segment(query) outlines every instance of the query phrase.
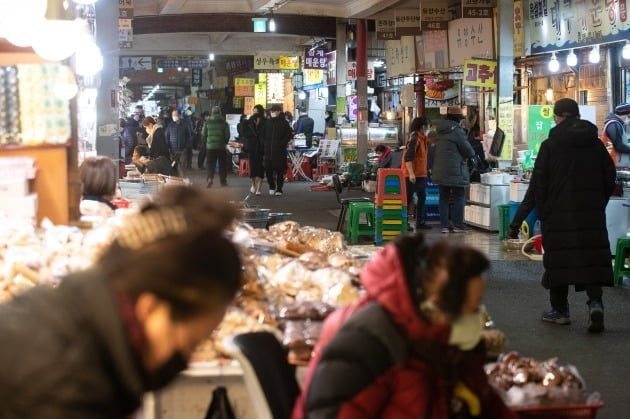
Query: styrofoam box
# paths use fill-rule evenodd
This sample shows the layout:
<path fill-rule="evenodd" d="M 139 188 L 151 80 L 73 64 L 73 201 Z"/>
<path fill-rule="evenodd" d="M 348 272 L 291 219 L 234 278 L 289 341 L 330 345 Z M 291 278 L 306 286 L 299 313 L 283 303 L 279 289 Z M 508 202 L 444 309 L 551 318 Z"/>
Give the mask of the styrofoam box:
<path fill-rule="evenodd" d="M 4 200 L 27 196 L 29 192 L 28 180 L 24 179 L 0 179 L 0 198 Z"/>
<path fill-rule="evenodd" d="M 34 219 L 37 215 L 38 203 L 37 194 L 32 194 L 21 197 L 13 198 L 9 200 L 5 199 L 0 199 L 0 214 L 10 218 L 23 218 Z"/>
<path fill-rule="evenodd" d="M 522 202 L 527 191 L 529 187 L 529 183 L 515 182 L 510 182 L 510 201 L 517 202 Z"/>

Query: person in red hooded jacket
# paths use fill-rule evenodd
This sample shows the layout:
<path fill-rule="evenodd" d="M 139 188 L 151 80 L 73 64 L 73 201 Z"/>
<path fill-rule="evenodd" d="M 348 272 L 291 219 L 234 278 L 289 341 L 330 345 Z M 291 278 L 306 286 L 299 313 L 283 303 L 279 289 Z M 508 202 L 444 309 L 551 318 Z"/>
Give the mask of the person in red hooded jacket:
<path fill-rule="evenodd" d="M 472 418 L 515 419 L 517 415 L 507 408 L 500 397 L 488 383 L 483 368 L 486 353 L 481 338 L 485 315 L 481 302 L 484 290 L 483 272 L 490 266 L 488 260 L 476 250 L 464 247 L 452 247 L 445 243 L 427 246 L 422 235 L 405 235 L 383 248 L 364 269 L 361 280 L 367 295 L 357 304 L 335 312 L 326 322 L 309 368 L 303 391 L 294 408 L 293 418 L 417 418 L 433 419 Z"/>

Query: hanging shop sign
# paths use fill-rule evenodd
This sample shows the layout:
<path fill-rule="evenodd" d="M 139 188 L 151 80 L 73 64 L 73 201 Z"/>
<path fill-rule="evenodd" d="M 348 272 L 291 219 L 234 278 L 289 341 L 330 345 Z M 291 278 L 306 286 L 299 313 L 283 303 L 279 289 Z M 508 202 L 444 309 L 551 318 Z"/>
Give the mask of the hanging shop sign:
<path fill-rule="evenodd" d="M 119 17 L 118 21 L 119 41 L 118 39 L 119 48 L 124 49 L 129 49 L 133 47 L 133 37 L 132 20 L 134 13 L 134 4 L 133 0 L 119 0 Z"/>
<path fill-rule="evenodd" d="M 450 67 L 460 66 L 464 64 L 464 60 L 472 57 L 494 59 L 494 52 L 492 34 L 492 19 L 478 18 L 463 18 L 450 21 L 448 27 L 449 63 Z"/>
<path fill-rule="evenodd" d="M 499 97 L 498 114 L 498 126 L 504 133 L 504 143 L 501 155 L 498 159 L 502 160 L 513 160 L 514 136 L 514 122 L 513 97 Z"/>
<path fill-rule="evenodd" d="M 255 105 L 255 102 L 254 97 L 245 97 L 244 100 L 244 104 L 243 113 L 247 115 L 249 115 L 253 114 L 253 110 Z"/>
<path fill-rule="evenodd" d="M 267 104 L 280 104 L 284 103 L 284 74 L 280 73 L 269 73 L 267 76 Z"/>
<path fill-rule="evenodd" d="M 209 64 L 209 60 L 190 60 L 186 59 L 182 60 L 176 59 L 170 59 L 166 60 L 158 60 L 157 66 L 161 68 L 187 68 L 191 69 L 198 68 L 206 68 Z"/>
<path fill-rule="evenodd" d="M 305 69 L 303 72 L 303 83 L 302 90 L 313 90 L 319 88 L 325 87 L 324 79 L 324 75 L 326 73 L 322 70 L 313 70 Z"/>
<path fill-rule="evenodd" d="M 255 84 L 255 79 L 245 78 L 235 78 L 234 81 L 235 92 L 235 96 L 243 97 L 248 96 L 254 96 Z"/>
<path fill-rule="evenodd" d="M 328 62 L 327 67 L 328 65 L 327 74 L 327 85 L 336 85 L 337 83 L 336 72 L 336 51 L 333 51 L 329 53 L 327 58 Z"/>
<path fill-rule="evenodd" d="M 343 96 L 345 97 L 337 97 L 336 100 L 336 111 L 337 115 L 346 115 L 347 97 Z"/>
<path fill-rule="evenodd" d="M 420 35 L 421 23 L 420 12 L 420 8 L 415 8 L 411 9 L 401 9 L 395 10 L 395 28 L 396 32 L 395 34 L 396 38 L 400 38 L 402 36 L 409 36 Z"/>
<path fill-rule="evenodd" d="M 300 61 L 299 57 L 295 56 L 296 57 L 284 56 L 280 56 L 279 59 L 279 69 L 282 70 L 296 71 L 299 70 L 300 66 Z"/>
<path fill-rule="evenodd" d="M 194 87 L 201 87 L 202 85 L 202 69 L 192 69 L 191 74 L 191 86 Z"/>
<path fill-rule="evenodd" d="M 233 75 L 245 73 L 251 71 L 251 64 L 247 60 L 241 59 L 236 60 L 230 60 L 225 63 L 226 70 L 229 75 Z"/>
<path fill-rule="evenodd" d="M 550 129 L 555 125 L 553 117 L 553 107 L 550 105 L 530 105 L 528 111 L 529 118 L 528 127 L 528 149 L 533 152 L 534 156 L 538 154 L 542 142 L 548 137 Z"/>
<path fill-rule="evenodd" d="M 493 0 L 462 0 L 462 16 L 465 18 L 491 18 L 493 14 L 493 8 L 497 3 Z"/>
<path fill-rule="evenodd" d="M 326 49 L 322 48 L 306 48 L 304 55 L 304 69 L 320 70 L 327 69 L 328 60 L 327 53 Z"/>
<path fill-rule="evenodd" d="M 119 69 L 146 70 L 152 70 L 152 59 L 150 56 L 136 57 L 125 56 L 119 58 Z"/>
<path fill-rule="evenodd" d="M 295 71 L 299 70 L 300 61 L 298 57 L 279 56 L 259 55 L 254 56 L 254 70 L 268 70 Z"/>
<path fill-rule="evenodd" d="M 498 70 L 496 61 L 488 60 L 470 59 L 464 61 L 463 77 L 463 85 L 490 88 L 495 89 L 497 86 Z"/>
<path fill-rule="evenodd" d="M 262 83 L 257 83 L 255 86 L 254 101 L 256 105 L 260 105 L 264 107 L 265 109 L 267 106 L 267 87 L 266 82 L 260 82 Z"/>
<path fill-rule="evenodd" d="M 118 0 L 119 2 L 119 19 L 132 19 L 134 15 L 134 1 L 132 0 Z"/>
<path fill-rule="evenodd" d="M 460 99 L 459 95 L 460 89 L 460 81 L 449 79 L 435 80 L 437 79 L 425 79 L 425 108 L 436 108 L 452 106 L 460 103 Z"/>
<path fill-rule="evenodd" d="M 356 61 L 352 61 L 347 63 L 347 72 L 346 81 L 357 81 L 357 65 Z M 375 80 L 375 72 L 373 63 L 368 62 L 367 75 L 367 80 Z"/>
<path fill-rule="evenodd" d="M 423 31 L 428 30 L 448 30 L 448 2 L 438 2 L 436 3 L 424 3 L 421 7 L 421 28 Z"/>
<path fill-rule="evenodd" d="M 416 67 L 415 38 L 414 36 L 403 36 L 400 40 L 386 41 L 385 44 L 386 51 L 387 73 L 389 77 L 394 77 L 400 75 L 407 75 L 415 73 Z"/>
<path fill-rule="evenodd" d="M 560 1 L 538 0 L 528 0 L 527 6 L 531 36 L 531 54 L 540 53 L 570 48 L 574 48 L 622 40 L 630 39 L 630 20 L 627 13 L 628 0 L 591 0 L 587 2 L 583 0 L 566 0 Z"/>
<path fill-rule="evenodd" d="M 388 18 L 376 19 L 376 32 L 378 40 L 392 40 L 396 38 L 396 21 L 394 17 Z"/>
<path fill-rule="evenodd" d="M 432 30 L 423 32 L 422 36 L 416 38 L 416 71 L 447 68 L 449 60 L 448 41 L 448 32 L 445 30 L 440 31 Z"/>
<path fill-rule="evenodd" d="M 521 57 L 525 55 L 525 45 L 523 1 L 521 0 L 514 0 L 514 42 L 513 53 L 514 57 Z"/>

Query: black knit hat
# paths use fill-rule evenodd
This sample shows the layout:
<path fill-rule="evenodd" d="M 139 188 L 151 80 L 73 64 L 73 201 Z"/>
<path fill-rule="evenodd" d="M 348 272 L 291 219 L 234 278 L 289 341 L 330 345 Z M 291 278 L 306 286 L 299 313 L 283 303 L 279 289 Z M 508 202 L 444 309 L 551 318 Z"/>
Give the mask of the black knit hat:
<path fill-rule="evenodd" d="M 554 106 L 554 114 L 560 117 L 578 117 L 580 116 L 578 103 L 572 99 L 564 98 L 557 101 Z"/>

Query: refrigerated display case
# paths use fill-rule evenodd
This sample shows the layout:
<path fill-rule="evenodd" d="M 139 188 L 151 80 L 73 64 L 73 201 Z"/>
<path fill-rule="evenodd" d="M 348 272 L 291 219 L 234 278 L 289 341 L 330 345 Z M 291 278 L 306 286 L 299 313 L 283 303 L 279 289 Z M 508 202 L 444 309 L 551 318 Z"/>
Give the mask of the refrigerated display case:
<path fill-rule="evenodd" d="M 399 137 L 399 129 L 395 126 L 382 125 L 378 127 L 369 127 L 368 136 L 368 146 L 371 150 L 380 144 L 384 144 L 396 149 L 399 144 L 398 135 Z M 341 141 L 339 160 L 345 162 L 352 162 L 356 161 L 357 140 L 357 127 L 339 127 L 337 136 Z"/>

